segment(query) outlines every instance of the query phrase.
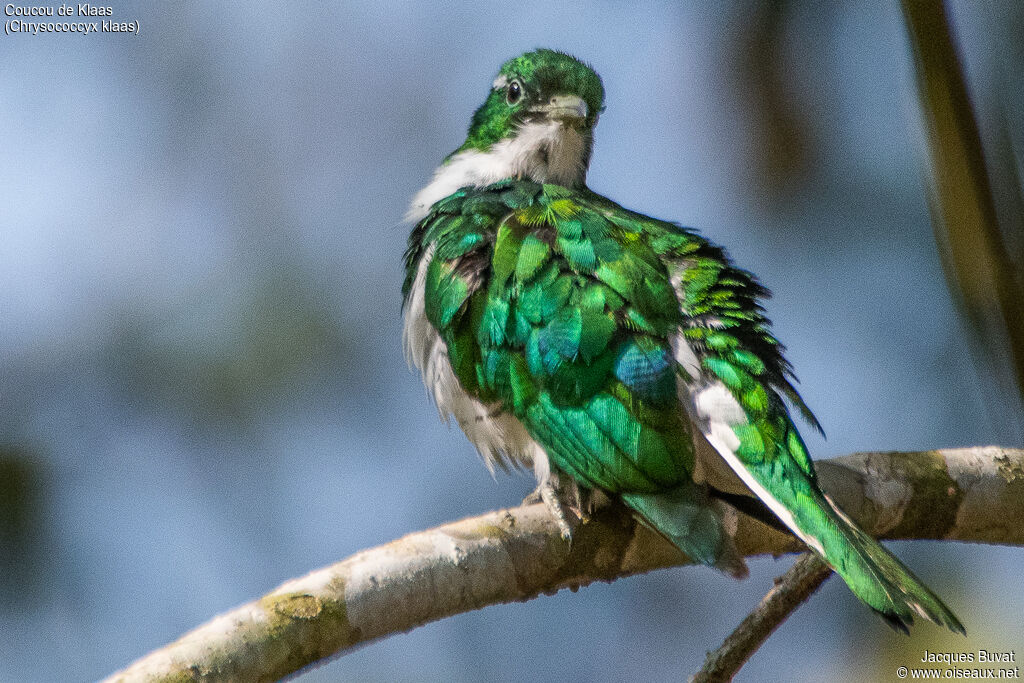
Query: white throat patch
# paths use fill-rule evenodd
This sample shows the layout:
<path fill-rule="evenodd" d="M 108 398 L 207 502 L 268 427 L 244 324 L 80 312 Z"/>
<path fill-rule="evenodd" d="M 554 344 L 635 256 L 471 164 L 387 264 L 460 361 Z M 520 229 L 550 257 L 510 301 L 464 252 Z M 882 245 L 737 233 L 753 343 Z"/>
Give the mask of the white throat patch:
<path fill-rule="evenodd" d="M 458 153 L 437 169 L 430 183 L 413 198 L 406 219 L 414 222 L 422 219 L 434 203 L 467 185 L 483 186 L 511 177 L 529 178 L 535 181 L 570 186 L 581 185 L 586 173 L 586 144 L 584 136 L 578 131 L 557 121 L 523 123 L 515 137 L 495 143 L 488 152 L 472 149 Z"/>

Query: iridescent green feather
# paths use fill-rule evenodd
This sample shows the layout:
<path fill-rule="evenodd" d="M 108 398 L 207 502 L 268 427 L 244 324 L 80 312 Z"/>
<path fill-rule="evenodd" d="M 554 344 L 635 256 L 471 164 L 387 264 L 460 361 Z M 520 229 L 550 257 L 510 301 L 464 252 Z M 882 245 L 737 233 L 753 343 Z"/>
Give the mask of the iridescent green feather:
<path fill-rule="evenodd" d="M 425 313 L 445 342 L 454 371 L 464 390 L 513 413 L 545 450 L 553 466 L 585 485 L 618 494 L 644 521 L 697 560 L 739 574 L 744 568 L 704 488 L 693 483 L 693 427 L 677 393 L 677 377 L 692 383 L 692 393 L 716 381 L 728 389 L 747 418 L 732 427 L 740 444 L 732 456 L 791 515 L 804 539 L 821 546 L 826 558 L 858 596 L 896 625 L 910 624 L 917 613 L 962 632 L 962 626 L 943 603 L 878 543 L 847 520 L 819 490 L 812 462 L 789 414 L 785 398 L 817 429 L 819 425 L 798 395 L 782 347 L 771 333 L 760 302 L 768 295 L 751 274 L 732 266 L 722 250 L 687 230 L 628 211 L 592 192 L 508 179 L 486 188 L 465 188 L 437 203 L 413 231 L 406 257 L 406 298 L 429 245 L 435 246 L 425 279 Z M 671 338 L 680 333 L 700 363 L 701 376 L 693 379 L 675 364 Z"/>
<path fill-rule="evenodd" d="M 825 558 L 860 598 L 895 626 L 904 629 L 918 616 L 923 616 L 961 633 L 964 627 L 938 597 L 876 541 L 857 527 L 820 491 L 810 457 L 782 398 L 786 397 L 816 428 L 820 428 L 793 387 L 790 366 L 782 357 L 783 348 L 771 334 L 759 301 L 768 295 L 750 274 L 732 267 L 721 250 L 705 243 L 682 259 L 683 307 L 688 319 L 684 334 L 708 375 L 718 380 L 729 390 L 745 414 L 747 422 L 732 426 L 739 443 L 734 455 L 743 467 L 793 519 L 802 536 L 822 549 Z M 679 244 L 659 239 L 669 253 L 678 256 Z"/>
<path fill-rule="evenodd" d="M 449 357 L 463 388 L 486 400 L 498 400 L 519 419 L 546 450 L 553 466 L 588 486 L 619 494 L 648 523 L 698 560 L 740 575 L 745 569 L 705 492 L 692 483 L 693 437 L 686 413 L 678 409 L 675 368 L 669 339 L 683 320 L 667 272 L 642 223 L 609 221 L 604 206 L 589 196 L 557 186 L 506 180 L 488 188 L 461 191 L 436 205 L 414 232 L 407 255 L 407 272 L 414 273 L 431 242 L 437 245 L 427 271 L 425 313 L 447 345 Z M 685 246 L 689 239 L 674 226 L 666 226 L 678 239 L 664 239 L 663 231 L 653 231 L 663 245 Z"/>

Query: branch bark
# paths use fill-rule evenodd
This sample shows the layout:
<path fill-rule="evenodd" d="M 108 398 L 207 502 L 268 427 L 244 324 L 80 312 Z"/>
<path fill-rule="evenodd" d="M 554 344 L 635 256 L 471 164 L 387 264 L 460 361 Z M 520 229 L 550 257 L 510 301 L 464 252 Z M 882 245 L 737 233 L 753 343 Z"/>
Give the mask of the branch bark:
<path fill-rule="evenodd" d="M 576 530 L 572 547 L 562 540 L 555 522 L 541 503 L 492 512 L 410 535 L 287 582 L 265 596 L 219 616 L 110 677 L 107 681 L 201 680 L 273 681 L 366 643 L 452 615 L 500 603 L 529 600 L 542 594 L 691 562 L 675 548 L 636 522 L 618 505 L 599 510 L 592 520 Z M 821 485 L 848 514 L 870 532 L 888 539 L 933 539 L 1015 545 L 1024 544 L 1024 450 L 984 447 L 905 453 L 864 453 L 816 463 Z M 778 554 L 803 550 L 800 542 L 741 514 L 735 539 L 743 555 Z"/>

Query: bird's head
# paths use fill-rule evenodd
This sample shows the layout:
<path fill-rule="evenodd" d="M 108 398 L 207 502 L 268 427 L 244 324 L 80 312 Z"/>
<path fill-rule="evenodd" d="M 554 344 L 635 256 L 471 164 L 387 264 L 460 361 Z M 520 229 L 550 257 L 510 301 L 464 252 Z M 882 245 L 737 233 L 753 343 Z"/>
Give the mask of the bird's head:
<path fill-rule="evenodd" d="M 466 142 L 447 159 L 451 162 L 461 157 L 473 156 L 481 165 L 490 165 L 486 172 L 490 176 L 527 178 L 535 181 L 574 186 L 583 185 L 590 159 L 594 128 L 603 109 L 604 91 L 600 77 L 589 66 L 569 55 L 549 49 L 538 49 L 510 60 L 502 66 L 485 101 L 474 113 Z"/>

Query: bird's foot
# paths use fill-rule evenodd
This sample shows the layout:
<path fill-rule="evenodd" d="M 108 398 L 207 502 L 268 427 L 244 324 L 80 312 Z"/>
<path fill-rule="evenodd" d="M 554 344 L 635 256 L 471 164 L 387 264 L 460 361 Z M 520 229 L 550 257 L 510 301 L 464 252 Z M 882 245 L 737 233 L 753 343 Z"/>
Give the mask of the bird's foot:
<path fill-rule="evenodd" d="M 572 542 L 574 530 L 579 524 L 587 521 L 588 517 L 582 513 L 580 502 L 580 493 L 575 481 L 569 480 L 568 484 L 562 484 L 554 476 L 541 483 L 529 496 L 524 499 L 523 504 L 534 504 L 542 501 L 548 508 L 555 520 L 562 538 L 568 542 Z"/>
<path fill-rule="evenodd" d="M 571 511 L 566 509 L 559 497 L 559 493 L 549 481 L 539 487 L 540 497 L 547 506 L 549 510 L 555 518 L 561 537 L 571 544 L 573 536 L 573 529 L 569 521 Z M 576 517 L 577 524 L 582 519 Z"/>

